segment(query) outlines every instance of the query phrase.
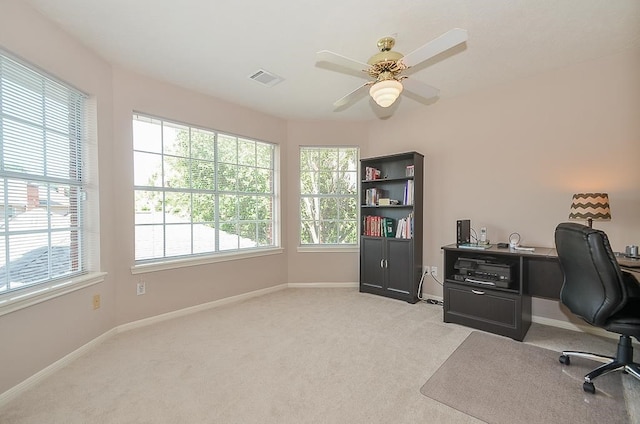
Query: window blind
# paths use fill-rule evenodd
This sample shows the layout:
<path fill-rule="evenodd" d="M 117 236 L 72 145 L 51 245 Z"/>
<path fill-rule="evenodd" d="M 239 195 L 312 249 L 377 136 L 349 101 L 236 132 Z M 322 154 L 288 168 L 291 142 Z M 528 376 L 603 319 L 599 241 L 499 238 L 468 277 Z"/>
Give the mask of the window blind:
<path fill-rule="evenodd" d="M 86 137 L 86 95 L 1 51 L 0 52 L 0 294 L 85 273 L 84 209 L 85 189 L 83 178 L 83 142 Z"/>

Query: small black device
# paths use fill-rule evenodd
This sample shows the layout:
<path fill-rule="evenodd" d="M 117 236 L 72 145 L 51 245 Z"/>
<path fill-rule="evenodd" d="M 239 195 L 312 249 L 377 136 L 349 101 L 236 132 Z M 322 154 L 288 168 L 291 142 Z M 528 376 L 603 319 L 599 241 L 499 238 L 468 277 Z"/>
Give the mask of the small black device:
<path fill-rule="evenodd" d="M 507 243 L 497 243 L 497 247 L 500 248 L 508 248 L 509 246 L 509 244 Z"/>
<path fill-rule="evenodd" d="M 469 244 L 471 240 L 470 239 L 470 220 L 466 219 L 467 220 L 457 220 L 456 229 L 456 243 L 458 247 L 462 244 Z"/>
<path fill-rule="evenodd" d="M 485 258 L 459 257 L 454 265 L 456 273 L 453 277 L 456 281 L 460 281 L 502 288 L 509 288 L 514 280 L 514 265 L 500 262 L 493 259 Z"/>

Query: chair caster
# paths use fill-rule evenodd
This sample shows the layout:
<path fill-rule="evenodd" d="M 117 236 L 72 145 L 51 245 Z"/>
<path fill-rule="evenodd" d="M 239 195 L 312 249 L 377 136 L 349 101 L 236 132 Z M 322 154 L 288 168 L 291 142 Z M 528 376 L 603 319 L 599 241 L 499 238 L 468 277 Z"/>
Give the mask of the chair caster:
<path fill-rule="evenodd" d="M 559 358 L 559 362 L 565 365 L 570 365 L 570 357 L 566 355 L 561 355 Z"/>
<path fill-rule="evenodd" d="M 584 382 L 583 385 L 583 390 L 586 392 L 593 394 L 595 394 L 595 387 L 593 383 L 589 382 Z"/>

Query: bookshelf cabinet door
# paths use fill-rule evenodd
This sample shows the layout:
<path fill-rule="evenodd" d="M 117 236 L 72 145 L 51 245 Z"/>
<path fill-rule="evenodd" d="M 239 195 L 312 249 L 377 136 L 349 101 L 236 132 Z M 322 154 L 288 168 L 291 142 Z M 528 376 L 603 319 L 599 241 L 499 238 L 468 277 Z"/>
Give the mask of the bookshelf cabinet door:
<path fill-rule="evenodd" d="M 387 284 L 386 288 L 389 290 L 402 293 L 408 295 L 412 294 L 413 282 L 413 263 L 412 242 L 409 240 L 396 239 L 390 238 L 385 240 L 387 244 Z"/>
<path fill-rule="evenodd" d="M 385 274 L 384 269 L 384 243 L 383 245 L 384 239 L 380 238 L 361 238 L 361 253 L 360 272 L 361 284 L 367 286 L 379 289 L 383 288 L 384 284 L 384 278 Z"/>

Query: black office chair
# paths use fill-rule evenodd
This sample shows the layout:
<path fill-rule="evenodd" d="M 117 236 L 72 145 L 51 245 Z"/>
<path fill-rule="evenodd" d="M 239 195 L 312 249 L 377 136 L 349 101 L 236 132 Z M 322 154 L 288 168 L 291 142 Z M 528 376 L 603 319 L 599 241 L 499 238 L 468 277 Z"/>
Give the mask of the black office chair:
<path fill-rule="evenodd" d="M 561 292 L 561 302 L 568 307 L 571 312 L 579 316 L 590 324 L 620 335 L 616 357 L 573 351 L 563 351 L 559 359 L 562 364 L 570 365 L 570 356 L 592 359 L 605 363 L 584 376 L 583 390 L 595 394 L 594 378 L 618 370 L 631 374 L 640 380 L 640 364 L 633 362 L 633 349 L 631 335 L 640 341 L 640 284 L 633 275 L 620 269 L 605 233 L 576 223 L 561 223 L 556 227 L 555 240 L 558 257 L 565 276 Z"/>

